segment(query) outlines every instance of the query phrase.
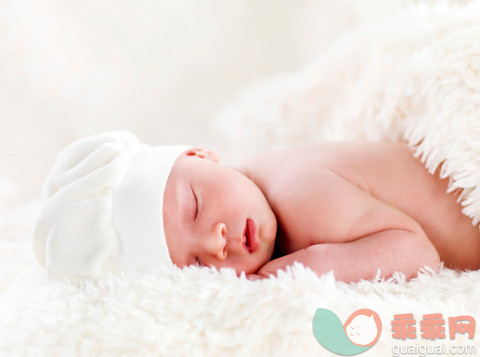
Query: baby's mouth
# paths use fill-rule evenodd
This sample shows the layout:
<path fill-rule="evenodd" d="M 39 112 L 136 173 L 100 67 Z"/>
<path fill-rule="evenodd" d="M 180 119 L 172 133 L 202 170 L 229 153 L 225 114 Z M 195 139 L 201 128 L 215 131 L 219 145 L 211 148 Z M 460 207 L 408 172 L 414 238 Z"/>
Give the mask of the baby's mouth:
<path fill-rule="evenodd" d="M 250 252 L 250 248 L 248 244 L 247 233 L 248 229 L 248 225 L 247 222 L 244 228 L 243 235 L 243 245 L 244 249 L 245 249 L 249 252 Z"/>
<path fill-rule="evenodd" d="M 248 252 L 252 253 L 256 250 L 258 245 L 256 241 L 255 232 L 256 234 L 256 228 L 255 223 L 252 219 L 247 219 L 243 234 L 244 239 L 244 243 L 243 245 Z"/>

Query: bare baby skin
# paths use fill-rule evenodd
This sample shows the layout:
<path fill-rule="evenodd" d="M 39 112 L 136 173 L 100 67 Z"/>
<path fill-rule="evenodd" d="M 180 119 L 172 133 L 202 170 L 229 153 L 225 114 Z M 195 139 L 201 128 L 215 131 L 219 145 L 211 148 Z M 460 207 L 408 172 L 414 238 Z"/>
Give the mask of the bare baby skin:
<path fill-rule="evenodd" d="M 325 142 L 272 151 L 247 159 L 235 168 L 220 164 L 218 155 L 212 150 L 198 148 L 187 151 L 176 160 L 166 186 L 164 198 L 164 220 L 167 243 L 173 262 L 180 267 L 192 264 L 234 268 L 239 275 L 243 270 L 251 280 L 268 277 L 297 260 L 320 275 L 333 269 L 336 279 L 348 282 L 374 278 L 380 268 L 382 276 L 388 277 L 395 271 L 400 271 L 410 278 L 415 276 L 419 268 L 425 265 L 437 269 L 441 260 L 448 267 L 458 269 L 478 269 L 480 265 L 480 231 L 461 211 L 457 192 L 447 193 L 448 179 L 439 179 L 439 167 L 433 175 L 428 172 L 406 143 L 352 142 Z M 258 244 L 257 249 L 252 252 L 244 233 L 247 219 L 255 222 L 255 238 Z"/>

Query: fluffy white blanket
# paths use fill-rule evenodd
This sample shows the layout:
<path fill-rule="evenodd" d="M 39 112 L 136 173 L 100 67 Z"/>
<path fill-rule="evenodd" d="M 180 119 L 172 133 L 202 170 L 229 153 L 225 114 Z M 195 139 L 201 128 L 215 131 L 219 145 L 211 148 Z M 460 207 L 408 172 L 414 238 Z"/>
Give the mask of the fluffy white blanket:
<path fill-rule="evenodd" d="M 108 355 L 209 356 L 232 355 L 311 356 L 332 355 L 317 342 L 312 332 L 312 320 L 316 309 L 321 307 L 333 310 L 343 322 L 357 309 L 368 308 L 378 312 L 383 323 L 379 341 L 363 355 L 378 356 L 390 355 L 400 346 L 446 346 L 446 351 L 457 345 L 480 347 L 479 338 L 471 340 L 464 334 L 450 340 L 448 333 L 448 317 L 463 315 L 480 316 L 476 302 L 480 294 L 480 272 L 457 272 L 446 269 L 433 276 L 427 272 L 407 284 L 400 273 L 388 281 L 363 281 L 357 284 L 337 283 L 331 273 L 320 277 L 298 263 L 273 279 L 252 282 L 236 276 L 233 270 L 227 269 L 220 271 L 191 267 L 183 270 L 162 268 L 147 274 L 129 273 L 102 281 L 66 282 L 49 282 L 45 273 L 35 261 L 31 247 L 31 233 L 41 202 L 33 201 L 14 210 L 2 212 L 0 226 L 0 354 L 45 356 L 60 355 Z M 476 224 L 479 220 L 480 144 L 479 92 L 480 80 L 480 1 L 459 5 L 443 2 L 418 3 L 376 20 L 368 21 L 302 73 L 258 86 L 247 93 L 220 118 L 222 134 L 231 133 L 230 139 L 241 148 L 242 155 L 281 146 L 318 140 L 356 139 L 377 140 L 408 140 L 432 172 L 442 161 L 442 175 L 450 177 L 450 189 L 461 188 L 464 211 Z M 421 337 L 420 321 L 424 314 L 442 313 L 447 334 L 445 339 L 430 341 Z M 413 313 L 416 320 L 417 337 L 406 341 L 393 339 L 391 324 L 394 314 Z M 239 157 L 241 152 L 232 147 L 232 152 Z"/>

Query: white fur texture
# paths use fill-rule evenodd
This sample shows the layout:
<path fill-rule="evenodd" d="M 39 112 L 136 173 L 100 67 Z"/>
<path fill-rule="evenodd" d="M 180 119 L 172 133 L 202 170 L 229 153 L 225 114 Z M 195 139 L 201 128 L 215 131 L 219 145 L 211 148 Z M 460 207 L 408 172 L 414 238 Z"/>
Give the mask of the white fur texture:
<path fill-rule="evenodd" d="M 391 322 L 394 314 L 413 313 L 417 321 L 417 337 L 409 344 L 430 345 L 429 341 L 421 338 L 420 323 L 423 314 L 442 313 L 445 318 L 466 314 L 479 317 L 480 271 L 458 273 L 447 268 L 434 276 L 427 272 L 407 284 L 400 273 L 388 281 L 348 284 L 336 282 L 331 273 L 321 277 L 298 264 L 279 274 L 278 278 L 253 282 L 237 278 L 232 270 L 217 271 L 196 268 L 159 270 L 146 274 L 128 274 L 97 282 L 48 282 L 45 272 L 35 262 L 30 242 L 34 219 L 39 209 L 39 202 L 34 201 L 0 215 L 0 355 L 52 356 L 56 355 L 107 356 L 322 356 L 333 355 L 317 343 L 312 331 L 312 318 L 317 307 L 332 309 L 343 321 L 358 308 L 370 308 L 378 313 L 382 321 L 382 333 L 377 343 L 361 356 L 390 356 L 392 347 L 403 344 L 391 337 Z M 368 21 L 303 72 L 250 91 L 218 120 L 234 135 L 231 151 L 238 157 L 277 146 L 331 139 L 408 140 L 424 158 L 426 167 L 431 171 L 443 160 L 442 173 L 451 177 L 451 187 L 463 189 L 464 212 L 477 222 L 480 214 L 478 191 L 480 156 L 478 115 L 480 63 L 479 34 L 480 3 L 476 1 L 458 5 L 442 2 L 422 2 L 397 11 L 378 22 Z M 461 335 L 432 343 L 438 345 L 473 345 L 480 349 L 479 331 L 473 341 Z"/>
<path fill-rule="evenodd" d="M 391 322 L 394 314 L 413 313 L 417 321 L 417 339 L 411 340 L 411 344 L 427 345 L 428 341 L 420 338 L 420 321 L 423 314 L 442 312 L 445 318 L 469 313 L 476 318 L 480 315 L 480 309 L 476 303 L 480 298 L 480 272 L 460 273 L 446 269 L 433 277 L 428 271 L 406 284 L 401 273 L 386 281 L 347 284 L 335 281 L 332 273 L 320 277 L 297 263 L 274 279 L 252 282 L 243 277 L 237 278 L 232 269 L 218 271 L 193 267 L 181 269 L 161 269 L 144 274 L 130 273 L 99 281 L 67 282 L 48 282 L 45 271 L 35 262 L 30 241 L 33 218 L 39 210 L 40 201 L 33 201 L 6 215 L 2 225 L 0 248 L 0 356 L 7 356 L 231 356 L 331 356 L 316 340 L 312 331 L 312 318 L 317 307 L 332 309 L 343 322 L 357 309 L 370 308 L 378 313 L 382 322 L 382 332 L 378 341 L 364 356 L 385 356 L 399 342 L 391 337 Z M 478 332 L 472 342 L 462 335 L 436 343 L 475 345 L 480 350 Z"/>

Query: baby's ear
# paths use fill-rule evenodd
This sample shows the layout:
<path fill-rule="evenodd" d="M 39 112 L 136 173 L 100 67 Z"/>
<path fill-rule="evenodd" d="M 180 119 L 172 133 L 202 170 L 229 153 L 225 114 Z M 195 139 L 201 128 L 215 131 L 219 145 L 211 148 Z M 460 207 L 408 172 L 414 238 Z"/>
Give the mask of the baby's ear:
<path fill-rule="evenodd" d="M 193 148 L 188 150 L 184 153 L 184 154 L 188 156 L 196 156 L 200 158 L 204 158 L 218 163 L 220 159 L 218 154 L 214 151 L 210 149 L 202 148 Z"/>

